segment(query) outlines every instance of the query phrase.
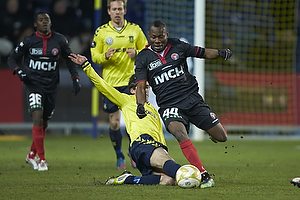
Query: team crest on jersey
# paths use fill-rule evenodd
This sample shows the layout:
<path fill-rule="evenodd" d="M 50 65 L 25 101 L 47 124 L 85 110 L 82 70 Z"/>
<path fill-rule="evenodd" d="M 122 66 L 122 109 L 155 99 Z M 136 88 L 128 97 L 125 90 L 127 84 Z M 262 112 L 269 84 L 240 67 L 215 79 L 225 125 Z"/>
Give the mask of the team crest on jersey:
<path fill-rule="evenodd" d="M 59 49 L 56 48 L 52 49 L 52 53 L 53 55 L 57 55 L 58 54 L 58 50 Z"/>
<path fill-rule="evenodd" d="M 129 42 L 132 43 L 134 42 L 134 36 L 129 36 Z"/>
<path fill-rule="evenodd" d="M 113 38 L 109 37 L 108 38 L 107 37 L 105 41 L 107 45 L 112 45 L 113 43 Z"/>
<path fill-rule="evenodd" d="M 212 119 L 216 119 L 217 118 L 215 114 L 211 112 L 210 115 L 210 116 Z"/>
<path fill-rule="evenodd" d="M 177 60 L 179 57 L 180 56 L 176 53 L 173 53 L 171 56 L 171 57 L 173 60 Z"/>

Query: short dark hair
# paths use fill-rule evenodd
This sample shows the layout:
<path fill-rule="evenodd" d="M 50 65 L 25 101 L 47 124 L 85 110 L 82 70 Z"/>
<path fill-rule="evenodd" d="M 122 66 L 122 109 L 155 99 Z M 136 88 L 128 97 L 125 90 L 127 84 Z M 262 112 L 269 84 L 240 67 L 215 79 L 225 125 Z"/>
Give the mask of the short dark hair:
<path fill-rule="evenodd" d="M 34 16 L 34 22 L 36 22 L 38 15 L 42 14 L 46 14 L 49 15 L 46 11 L 41 11 L 37 12 Z"/>
<path fill-rule="evenodd" d="M 150 24 L 149 29 L 149 31 L 152 26 L 155 27 L 165 27 L 167 31 L 167 26 L 163 21 L 159 20 L 156 20 L 154 21 Z"/>
<path fill-rule="evenodd" d="M 129 89 L 133 88 L 131 89 L 135 89 L 136 85 L 136 77 L 134 73 L 130 78 L 129 80 L 128 87 Z"/>

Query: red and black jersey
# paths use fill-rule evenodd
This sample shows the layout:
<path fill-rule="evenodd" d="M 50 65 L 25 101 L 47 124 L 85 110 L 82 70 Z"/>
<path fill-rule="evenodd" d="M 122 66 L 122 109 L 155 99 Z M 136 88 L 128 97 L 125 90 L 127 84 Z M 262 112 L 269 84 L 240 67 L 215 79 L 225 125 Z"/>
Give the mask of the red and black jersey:
<path fill-rule="evenodd" d="M 135 62 L 135 67 L 136 79 L 137 83 L 140 81 L 148 81 L 156 97 L 157 104 L 161 107 L 167 105 L 173 105 L 183 100 L 193 92 L 198 92 L 198 84 L 195 77 L 189 73 L 187 63 L 186 61 L 187 57 L 194 57 L 203 58 L 205 51 L 205 49 L 197 46 L 193 46 L 178 39 L 169 38 L 166 48 L 163 53 L 163 56 L 151 50 L 150 45 L 149 45 L 137 55 Z"/>
<path fill-rule="evenodd" d="M 57 90 L 57 86 L 59 83 L 59 60 L 60 56 L 66 60 L 67 66 L 70 72 L 72 77 L 78 76 L 77 65 L 72 62 L 68 57 L 71 52 L 69 45 L 65 37 L 61 34 L 56 32 L 52 32 L 46 36 L 42 36 L 36 32 L 32 34 L 24 37 L 24 39 L 19 43 L 15 49 L 10 55 L 8 59 L 8 64 L 10 69 L 14 74 L 14 70 L 18 67 L 21 62 L 23 62 L 23 67 L 21 67 L 27 75 L 29 79 L 27 86 L 40 88 L 43 91 L 49 92 L 53 92 Z"/>

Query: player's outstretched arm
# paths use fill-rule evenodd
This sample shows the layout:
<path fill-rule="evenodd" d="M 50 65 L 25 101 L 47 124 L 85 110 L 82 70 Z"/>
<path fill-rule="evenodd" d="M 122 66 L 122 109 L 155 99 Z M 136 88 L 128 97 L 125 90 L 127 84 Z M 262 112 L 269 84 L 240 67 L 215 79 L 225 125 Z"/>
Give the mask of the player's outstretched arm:
<path fill-rule="evenodd" d="M 79 65 L 83 68 L 83 70 L 94 84 L 99 91 L 100 92 L 104 95 L 111 101 L 120 107 L 121 107 L 127 102 L 130 97 L 127 96 L 130 96 L 124 93 L 121 93 L 113 87 L 104 81 L 94 70 L 86 57 L 79 54 L 75 54 L 71 53 L 68 57 L 72 60 L 71 61 Z"/>
<path fill-rule="evenodd" d="M 223 58 L 224 60 L 228 60 L 232 55 L 232 51 L 229 49 L 205 49 L 204 58 L 209 59 L 214 59 L 219 57 L 219 56 Z"/>

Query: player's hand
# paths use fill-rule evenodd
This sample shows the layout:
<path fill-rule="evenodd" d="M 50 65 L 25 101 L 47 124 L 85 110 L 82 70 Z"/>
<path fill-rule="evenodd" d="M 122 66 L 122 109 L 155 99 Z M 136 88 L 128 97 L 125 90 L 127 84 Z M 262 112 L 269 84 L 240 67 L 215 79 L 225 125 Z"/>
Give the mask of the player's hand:
<path fill-rule="evenodd" d="M 228 60 L 232 55 L 232 51 L 229 49 L 220 49 L 219 48 L 218 53 L 224 60 Z"/>
<path fill-rule="evenodd" d="M 145 109 L 143 104 L 138 104 L 136 112 L 137 116 L 141 119 L 145 117 L 146 117 L 147 113 L 146 115 Z"/>
<path fill-rule="evenodd" d="M 74 92 L 75 96 L 78 94 L 81 88 L 80 80 L 79 77 L 74 77 L 72 78 L 73 82 L 73 88 L 72 92 Z"/>
<path fill-rule="evenodd" d="M 127 49 L 126 52 L 128 54 L 129 58 L 135 58 L 136 54 L 136 51 L 133 49 Z"/>
<path fill-rule="evenodd" d="M 68 56 L 71 60 L 71 61 L 75 63 L 75 64 L 82 65 L 87 59 L 86 57 L 79 54 L 76 54 L 78 55 L 72 53 Z"/>
<path fill-rule="evenodd" d="M 29 81 L 29 79 L 27 75 L 22 69 L 18 68 L 15 70 L 15 72 L 18 76 L 21 81 L 25 83 Z"/>
<path fill-rule="evenodd" d="M 105 54 L 106 59 L 110 59 L 108 58 L 113 57 L 114 54 L 116 50 L 117 49 L 110 47 L 112 48 L 109 48 L 107 52 Z"/>

